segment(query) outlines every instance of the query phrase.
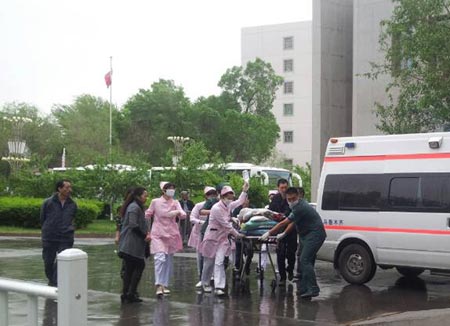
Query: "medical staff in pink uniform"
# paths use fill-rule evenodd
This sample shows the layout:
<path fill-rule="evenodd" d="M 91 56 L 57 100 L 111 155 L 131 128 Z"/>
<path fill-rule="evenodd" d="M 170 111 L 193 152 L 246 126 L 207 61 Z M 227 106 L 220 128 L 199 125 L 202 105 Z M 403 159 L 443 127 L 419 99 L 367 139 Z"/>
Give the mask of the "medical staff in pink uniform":
<path fill-rule="evenodd" d="M 170 294 L 168 287 L 173 265 L 173 254 L 183 249 L 182 241 L 177 222 L 177 218 L 182 219 L 186 218 L 186 214 L 181 207 L 178 201 L 174 200 L 175 190 L 175 184 L 168 182 L 161 182 L 160 187 L 163 193 L 160 198 L 153 199 L 145 214 L 146 218 L 153 219 L 151 230 L 148 235 L 150 242 L 150 252 L 154 255 L 155 277 L 156 294 L 159 296 Z"/>
<path fill-rule="evenodd" d="M 215 188 L 208 186 L 204 188 L 204 195 L 206 200 L 201 202 L 196 204 L 192 210 L 190 217 L 190 222 L 192 223 L 192 227 L 190 237 L 187 245 L 195 249 L 197 253 L 197 267 L 198 271 L 199 281 L 196 285 L 196 288 L 202 288 L 201 277 L 203 265 L 203 258 L 199 250 L 199 246 L 201 242 L 201 229 L 208 215 L 203 215 L 199 213 L 203 208 L 207 200 L 213 198 L 217 197 L 217 192 Z"/>
<path fill-rule="evenodd" d="M 224 267 L 224 261 L 225 257 L 229 256 L 231 252 L 231 242 L 229 239 L 229 235 L 239 238 L 245 237 L 232 227 L 231 212 L 237 207 L 243 204 L 247 197 L 247 192 L 249 188 L 249 184 L 245 181 L 242 192 L 238 199 L 234 200 L 235 194 L 233 190 L 230 186 L 224 186 L 220 191 L 221 200 L 212 207 L 209 218 L 209 222 L 204 239 L 200 245 L 199 249 L 204 258 L 204 262 L 201 280 L 203 291 L 207 293 L 213 291 L 209 285 L 212 275 L 214 275 L 215 295 L 220 296 L 225 295 L 226 275 Z"/>

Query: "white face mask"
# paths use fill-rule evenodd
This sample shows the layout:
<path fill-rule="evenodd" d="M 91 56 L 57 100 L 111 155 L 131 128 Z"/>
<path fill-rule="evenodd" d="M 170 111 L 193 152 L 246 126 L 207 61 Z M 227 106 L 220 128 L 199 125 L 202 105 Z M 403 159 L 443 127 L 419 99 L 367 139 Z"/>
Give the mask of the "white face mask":
<path fill-rule="evenodd" d="M 230 199 L 225 199 L 227 198 L 223 199 L 224 204 L 227 206 L 234 200 Z"/>
<path fill-rule="evenodd" d="M 289 202 L 288 204 L 291 209 L 300 202 L 298 201 L 300 200 L 295 200 L 297 201 Z"/>
<path fill-rule="evenodd" d="M 165 193 L 166 195 L 166 196 L 170 197 L 174 197 L 175 193 L 175 190 L 173 189 L 167 189 Z"/>

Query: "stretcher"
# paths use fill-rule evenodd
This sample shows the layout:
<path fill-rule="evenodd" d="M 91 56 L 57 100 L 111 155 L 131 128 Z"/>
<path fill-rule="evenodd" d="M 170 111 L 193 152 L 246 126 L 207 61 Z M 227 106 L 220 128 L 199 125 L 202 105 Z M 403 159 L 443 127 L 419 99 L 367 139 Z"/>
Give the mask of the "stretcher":
<path fill-rule="evenodd" d="M 263 245 L 266 245 L 268 258 L 272 270 L 275 277 L 271 282 L 272 291 L 278 286 L 277 276 L 275 265 L 269 251 L 269 245 L 276 245 L 277 243 L 275 235 L 270 237 L 265 241 L 259 241 L 260 236 L 247 236 L 239 240 L 241 244 L 242 248 L 240 255 L 240 264 L 238 272 L 238 276 L 241 281 L 248 277 L 250 273 L 252 260 L 255 253 L 258 254 L 258 266 L 260 271 L 259 275 L 259 279 L 262 281 L 264 279 L 264 271 L 261 267 L 261 257 L 264 252 L 266 252 L 262 250 Z"/>

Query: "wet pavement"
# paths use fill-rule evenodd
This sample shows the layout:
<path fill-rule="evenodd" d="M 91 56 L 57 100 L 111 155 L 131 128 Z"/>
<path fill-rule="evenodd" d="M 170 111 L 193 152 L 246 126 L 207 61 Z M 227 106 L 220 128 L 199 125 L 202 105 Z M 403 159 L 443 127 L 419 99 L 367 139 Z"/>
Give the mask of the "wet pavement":
<path fill-rule="evenodd" d="M 138 291 L 145 301 L 141 304 L 131 304 L 121 306 L 119 296 L 121 285 L 119 273 L 121 261 L 114 252 L 116 248 L 112 241 L 84 239 L 76 242 L 75 246 L 87 252 L 89 257 L 88 265 L 89 283 L 88 325 L 95 325 L 284 325 L 327 325 L 350 324 L 355 322 L 403 312 L 446 308 L 450 308 L 450 277 L 435 276 L 425 272 L 420 278 L 410 279 L 402 277 L 394 270 L 384 270 L 378 269 L 375 278 L 365 286 L 357 286 L 349 285 L 337 275 L 329 263 L 317 262 L 317 274 L 321 292 L 319 297 L 310 302 L 302 300 L 297 296 L 295 283 L 272 291 L 270 284 L 274 273 L 266 272 L 265 279 L 262 283 L 258 280 L 254 265 L 247 282 L 232 284 L 230 274 L 228 296 L 222 299 L 217 298 L 210 294 L 196 293 L 194 286 L 197 281 L 195 255 L 192 251 L 176 255 L 170 296 L 160 299 L 155 298 L 154 293 L 153 261 L 149 260 Z M 45 283 L 39 239 L 20 239 L 0 237 L 0 276 Z M 24 295 L 10 294 L 10 325 L 26 325 L 26 299 Z M 56 303 L 52 300 L 39 299 L 39 313 L 41 325 L 56 325 Z"/>

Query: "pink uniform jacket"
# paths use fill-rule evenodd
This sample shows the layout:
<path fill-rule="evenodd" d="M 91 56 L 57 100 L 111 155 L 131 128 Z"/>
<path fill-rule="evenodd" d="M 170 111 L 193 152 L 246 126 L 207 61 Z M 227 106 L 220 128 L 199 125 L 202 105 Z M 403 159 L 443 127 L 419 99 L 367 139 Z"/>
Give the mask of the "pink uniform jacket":
<path fill-rule="evenodd" d="M 225 256 L 229 256 L 232 248 L 228 237 L 229 234 L 236 236 L 239 233 L 232 227 L 231 216 L 231 212 L 237 207 L 243 204 L 247 196 L 247 192 L 242 192 L 240 196 L 237 200 L 230 203 L 228 207 L 224 204 L 222 200 L 217 203 L 212 207 L 209 218 L 209 222 L 204 239 L 200 245 L 199 250 L 204 257 L 210 258 L 214 258 L 219 249 L 221 248 L 225 251 Z"/>
<path fill-rule="evenodd" d="M 180 203 L 172 198 L 167 200 L 162 196 L 159 198 L 153 199 L 145 214 L 146 218 L 153 218 L 153 222 L 151 232 L 151 239 L 150 250 L 152 254 L 159 253 L 172 254 L 183 249 L 182 241 L 178 225 L 177 226 L 176 217 L 169 217 L 168 213 L 175 210 L 179 210 L 182 213 L 177 217 L 182 219 L 186 218 L 186 214 L 182 209 Z"/>
<path fill-rule="evenodd" d="M 188 246 L 189 246 L 198 250 L 198 248 L 200 244 L 200 234 L 202 226 L 201 222 L 206 220 L 207 216 L 208 215 L 200 215 L 200 212 L 204 205 L 206 201 L 204 201 L 197 204 L 196 204 L 192 210 L 190 217 L 190 221 L 193 225 L 190 236 L 188 242 Z"/>

